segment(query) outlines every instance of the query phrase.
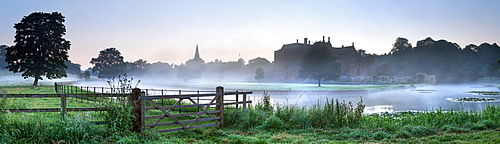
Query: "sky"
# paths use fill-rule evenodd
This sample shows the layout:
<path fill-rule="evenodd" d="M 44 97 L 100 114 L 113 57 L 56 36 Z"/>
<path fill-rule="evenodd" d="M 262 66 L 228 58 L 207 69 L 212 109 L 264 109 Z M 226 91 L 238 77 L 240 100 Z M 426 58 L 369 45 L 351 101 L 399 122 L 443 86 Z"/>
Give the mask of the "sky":
<path fill-rule="evenodd" d="M 301 44 L 306 37 L 312 42 L 321 41 L 323 36 L 330 37 L 332 45 L 336 47 L 355 44 L 356 49 L 362 49 L 374 54 L 389 53 L 397 37 L 405 37 L 415 46 L 417 41 L 430 37 L 436 40 L 443 39 L 459 44 L 462 48 L 469 44 L 498 43 L 500 39 L 500 1 L 496 0 L 380 0 L 277 0 L 227 1 L 215 0 L 211 1 L 199 0 L 174 1 L 166 0 L 87 0 L 83 1 L 71 0 L 15 0 L 0 0 L 0 45 L 13 45 L 15 31 L 13 25 L 32 12 L 61 12 L 65 17 L 66 35 L 63 37 L 72 42 L 68 58 L 75 63 L 81 64 L 83 69 L 91 67 L 90 60 L 98 56 L 99 51 L 112 47 L 118 48 L 125 60 L 132 62 L 142 58 L 152 63 L 160 61 L 168 63 L 181 64 L 194 57 L 196 45 L 198 45 L 201 58 L 208 62 L 217 59 L 224 61 L 237 61 L 240 57 L 247 61 L 259 57 L 274 61 L 274 51 L 278 50 L 285 44 L 295 43 L 297 39 Z"/>

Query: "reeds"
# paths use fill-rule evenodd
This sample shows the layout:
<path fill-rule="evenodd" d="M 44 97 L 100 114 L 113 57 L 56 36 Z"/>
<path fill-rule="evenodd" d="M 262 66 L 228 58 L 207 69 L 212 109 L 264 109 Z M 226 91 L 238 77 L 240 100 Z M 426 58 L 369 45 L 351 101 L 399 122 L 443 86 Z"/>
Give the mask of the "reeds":
<path fill-rule="evenodd" d="M 309 109 L 295 105 L 278 105 L 272 106 L 270 103 L 270 97 L 266 92 L 260 102 L 256 104 L 255 109 L 234 111 L 228 114 L 226 120 L 230 120 L 229 124 L 234 123 L 233 127 L 240 128 L 255 128 L 260 127 L 270 129 L 283 129 L 306 128 L 327 128 L 350 127 L 356 126 L 361 119 L 364 108 L 365 107 L 362 100 L 354 106 L 352 102 L 341 102 L 333 99 L 327 100 L 326 104 L 322 105 L 319 102 L 311 108 Z M 252 121 L 249 124 L 248 121 Z"/>

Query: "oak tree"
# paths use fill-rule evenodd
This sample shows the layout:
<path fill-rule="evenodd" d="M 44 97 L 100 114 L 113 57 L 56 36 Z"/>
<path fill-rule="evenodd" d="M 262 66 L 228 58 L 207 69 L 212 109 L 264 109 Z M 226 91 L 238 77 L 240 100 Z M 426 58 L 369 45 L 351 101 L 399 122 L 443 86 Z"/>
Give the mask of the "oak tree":
<path fill-rule="evenodd" d="M 96 58 L 92 58 L 90 62 L 90 63 L 94 65 L 92 69 L 92 72 L 99 72 L 98 78 L 109 78 L 122 74 L 124 71 L 125 65 L 124 58 L 119 51 L 115 48 L 110 47 L 104 50 L 100 51 L 98 57 Z"/>
<path fill-rule="evenodd" d="M 66 29 L 64 24 L 65 18 L 61 13 L 55 12 L 50 13 L 34 12 L 27 16 L 23 17 L 21 21 L 13 26 L 16 30 L 14 45 L 6 48 L 6 60 L 8 70 L 17 73 L 22 73 L 23 78 L 34 77 L 34 81 L 33 86 L 38 86 L 38 81 L 43 80 L 42 76 L 51 79 L 66 77 L 66 65 L 64 64 L 68 59 L 68 51 L 70 48 L 70 41 L 68 41 L 63 37 L 66 33 Z"/>

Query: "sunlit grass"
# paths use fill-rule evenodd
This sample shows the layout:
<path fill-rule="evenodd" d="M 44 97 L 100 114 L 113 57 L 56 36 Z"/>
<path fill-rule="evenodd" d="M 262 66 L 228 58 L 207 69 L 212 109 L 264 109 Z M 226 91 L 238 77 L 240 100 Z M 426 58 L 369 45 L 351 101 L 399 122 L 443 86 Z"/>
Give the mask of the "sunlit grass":
<path fill-rule="evenodd" d="M 38 87 L 22 85 L 12 85 L 10 86 L 0 86 L 0 90 L 1 89 L 8 94 L 56 94 L 54 87 L 55 86 L 38 86 Z"/>

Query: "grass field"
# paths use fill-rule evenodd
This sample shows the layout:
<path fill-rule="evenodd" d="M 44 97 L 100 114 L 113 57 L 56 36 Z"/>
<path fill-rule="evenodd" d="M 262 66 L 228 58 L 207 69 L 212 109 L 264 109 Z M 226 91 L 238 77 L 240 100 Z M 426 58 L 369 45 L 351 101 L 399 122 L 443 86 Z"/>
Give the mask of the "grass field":
<path fill-rule="evenodd" d="M 83 112 L 72 112 L 65 118 L 61 118 L 59 113 L 0 113 L 0 143 L 58 143 L 62 142 L 73 143 L 500 143 L 500 106 L 488 106 L 481 112 L 463 111 L 441 111 L 416 113 L 410 112 L 397 114 L 365 115 L 357 116 L 356 108 L 364 105 L 332 102 L 328 105 L 314 106 L 310 109 L 297 106 L 272 106 L 263 98 L 258 104 L 245 111 L 239 110 L 227 110 L 225 116 L 226 127 L 222 128 L 216 127 L 201 128 L 182 131 L 163 133 L 154 133 L 147 131 L 140 133 L 133 133 L 129 131 L 131 118 L 130 109 L 126 104 L 108 105 L 113 111 L 105 113 Z M 8 98 L 3 100 L 2 108 L 18 107 L 22 108 L 57 107 L 60 103 L 59 98 Z M 49 86 L 36 87 L 8 85 L 10 86 L 0 86 L 2 93 L 43 93 L 47 94 L 54 93 L 53 87 Z M 343 86 L 334 85 L 317 88 L 313 83 L 309 89 L 314 90 L 328 89 L 347 90 L 353 90 L 364 88 L 378 89 L 383 88 L 391 88 L 391 86 Z M 96 104 L 70 99 L 68 103 L 69 107 L 92 107 Z M 276 84 L 264 86 L 276 89 L 293 90 L 293 85 L 285 85 L 281 87 Z M 102 120 L 106 121 L 106 125 L 94 125 L 89 121 Z M 244 83 L 233 88 L 245 87 Z M 232 85 L 227 84 L 226 89 L 231 89 Z M 215 87 L 207 84 L 207 88 Z"/>

